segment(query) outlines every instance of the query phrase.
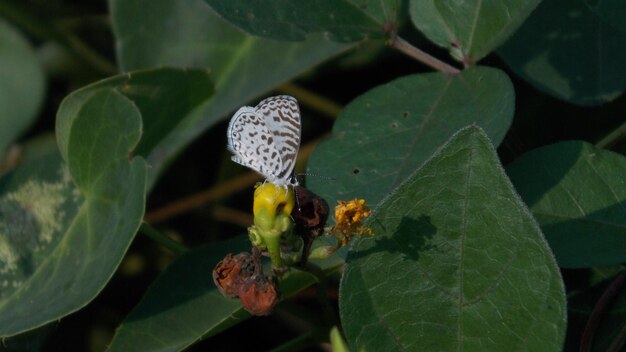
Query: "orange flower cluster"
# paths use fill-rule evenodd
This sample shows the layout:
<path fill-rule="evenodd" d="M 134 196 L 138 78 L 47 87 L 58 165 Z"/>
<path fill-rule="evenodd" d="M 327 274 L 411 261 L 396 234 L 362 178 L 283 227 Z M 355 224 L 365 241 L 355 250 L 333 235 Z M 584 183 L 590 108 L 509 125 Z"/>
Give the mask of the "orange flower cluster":
<path fill-rule="evenodd" d="M 342 201 L 338 201 L 338 204 L 335 208 L 335 218 L 336 224 L 330 232 L 341 242 L 341 246 L 345 246 L 353 237 L 366 235 L 371 236 L 373 234 L 371 229 L 363 225 L 364 220 L 371 215 L 371 211 L 365 204 L 365 199 L 354 199 L 348 202 Z"/>

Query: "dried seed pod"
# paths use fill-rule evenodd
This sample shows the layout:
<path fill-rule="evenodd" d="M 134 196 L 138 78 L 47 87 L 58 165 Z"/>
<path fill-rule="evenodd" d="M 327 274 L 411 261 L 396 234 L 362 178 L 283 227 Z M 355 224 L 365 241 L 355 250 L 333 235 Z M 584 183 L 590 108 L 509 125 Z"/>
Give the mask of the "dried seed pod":
<path fill-rule="evenodd" d="M 231 253 L 227 254 L 225 258 L 217 264 L 212 274 L 214 283 L 222 294 L 227 297 L 236 297 L 245 280 L 254 274 L 254 264 L 252 256 L 249 253 L 243 252 L 233 256 Z"/>
<path fill-rule="evenodd" d="M 280 295 L 277 287 L 273 280 L 263 275 L 255 275 L 251 277 L 248 277 L 240 288 L 238 295 L 243 306 L 251 315 L 262 316 L 271 314 L 275 306 L 279 302 Z"/>
<path fill-rule="evenodd" d="M 296 203 L 297 205 L 291 213 L 295 223 L 295 231 L 303 240 L 303 249 L 300 264 L 305 265 L 310 251 L 311 246 L 314 240 L 323 233 L 325 225 L 329 215 L 329 207 L 327 202 L 316 194 L 309 190 L 301 186 L 295 186 Z"/>
<path fill-rule="evenodd" d="M 292 216 L 296 224 L 296 232 L 301 236 L 310 236 L 311 232 L 316 232 L 315 235 L 319 235 L 323 230 L 329 215 L 329 207 L 326 201 L 311 191 L 302 186 L 295 186 L 296 202 L 297 205 L 292 212 Z"/>

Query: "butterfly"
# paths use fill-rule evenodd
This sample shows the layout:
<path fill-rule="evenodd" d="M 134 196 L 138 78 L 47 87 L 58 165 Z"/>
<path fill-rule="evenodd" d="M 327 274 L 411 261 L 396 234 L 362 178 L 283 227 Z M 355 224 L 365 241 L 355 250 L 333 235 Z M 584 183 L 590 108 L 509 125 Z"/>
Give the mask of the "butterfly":
<path fill-rule="evenodd" d="M 227 130 L 228 150 L 233 153 L 232 160 L 261 174 L 271 183 L 283 187 L 299 185 L 293 173 L 300 144 L 301 132 L 301 125 L 299 107 L 296 99 L 285 94 L 264 99 L 255 107 L 244 106 L 237 110 L 231 119 Z"/>

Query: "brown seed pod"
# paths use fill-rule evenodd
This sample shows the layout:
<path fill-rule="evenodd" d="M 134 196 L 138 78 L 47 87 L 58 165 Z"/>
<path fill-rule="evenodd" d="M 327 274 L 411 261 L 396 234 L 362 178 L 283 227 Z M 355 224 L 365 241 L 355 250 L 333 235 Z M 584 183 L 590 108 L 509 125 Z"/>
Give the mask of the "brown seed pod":
<path fill-rule="evenodd" d="M 224 259 L 218 263 L 213 271 L 212 275 L 214 283 L 222 294 L 227 297 L 236 297 L 245 280 L 254 274 L 254 265 L 252 256 L 249 253 L 243 252 L 234 256 L 230 252 Z"/>
<path fill-rule="evenodd" d="M 271 314 L 274 308 L 279 301 L 280 295 L 277 287 L 273 280 L 263 275 L 256 275 L 247 278 L 242 286 L 241 285 L 238 295 L 243 306 L 250 314 L 258 316 L 262 316 Z"/>
<path fill-rule="evenodd" d="M 296 206 L 292 213 L 296 226 L 296 232 L 302 236 L 308 236 L 313 232 L 319 232 L 315 235 L 319 235 L 325 226 L 329 213 L 329 207 L 326 201 L 311 191 L 302 186 L 295 186 L 296 202 Z"/>
<path fill-rule="evenodd" d="M 327 202 L 316 194 L 302 186 L 295 186 L 296 206 L 292 212 L 292 216 L 295 223 L 295 231 L 303 240 L 303 250 L 300 262 L 301 266 L 305 264 L 309 254 L 311 246 L 316 237 L 320 236 L 323 232 L 329 215 L 329 207 Z"/>

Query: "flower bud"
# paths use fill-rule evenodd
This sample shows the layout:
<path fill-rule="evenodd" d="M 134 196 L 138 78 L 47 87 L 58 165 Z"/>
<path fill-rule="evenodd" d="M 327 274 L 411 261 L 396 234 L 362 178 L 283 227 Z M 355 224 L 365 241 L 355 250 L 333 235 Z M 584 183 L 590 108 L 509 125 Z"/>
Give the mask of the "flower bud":
<path fill-rule="evenodd" d="M 284 265 L 281 255 L 280 244 L 282 235 L 290 234 L 292 223 L 290 215 L 294 207 L 295 201 L 294 193 L 290 188 L 284 187 L 279 187 L 271 183 L 267 182 L 257 186 L 254 195 L 253 211 L 254 213 L 254 225 L 248 229 L 249 236 L 253 245 L 259 249 L 267 251 L 274 267 L 280 267 Z"/>
<path fill-rule="evenodd" d="M 260 185 L 255 189 L 253 206 L 254 220 L 256 226 L 263 230 L 276 229 L 276 221 L 284 217 L 289 217 L 294 207 L 295 202 L 294 193 L 290 188 L 278 187 L 271 183 L 267 182 Z"/>

